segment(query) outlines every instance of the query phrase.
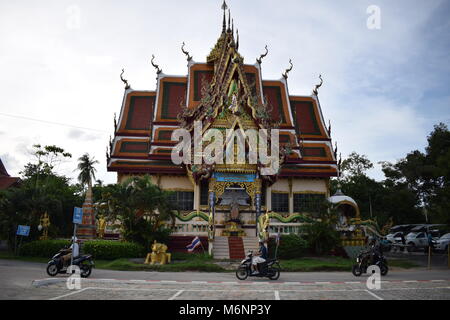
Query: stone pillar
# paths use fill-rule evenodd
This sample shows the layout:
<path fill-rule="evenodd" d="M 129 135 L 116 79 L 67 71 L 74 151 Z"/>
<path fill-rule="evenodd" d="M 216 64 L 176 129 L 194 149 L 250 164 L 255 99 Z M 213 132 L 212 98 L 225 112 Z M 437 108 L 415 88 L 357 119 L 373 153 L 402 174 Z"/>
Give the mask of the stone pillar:
<path fill-rule="evenodd" d="M 94 239 L 96 236 L 96 224 L 92 198 L 93 198 L 92 193 L 92 187 L 88 185 L 88 191 L 87 189 L 85 200 L 82 207 L 83 212 L 83 216 L 82 223 L 77 228 L 77 237 L 81 239 Z"/>

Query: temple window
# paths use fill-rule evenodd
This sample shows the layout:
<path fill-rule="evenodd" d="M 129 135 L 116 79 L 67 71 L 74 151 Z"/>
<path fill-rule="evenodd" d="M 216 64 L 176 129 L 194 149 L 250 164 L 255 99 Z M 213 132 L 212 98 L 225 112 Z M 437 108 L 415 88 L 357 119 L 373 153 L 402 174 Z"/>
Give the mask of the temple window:
<path fill-rule="evenodd" d="M 193 210 L 194 200 L 194 192 L 186 191 L 174 191 L 169 195 L 169 200 L 175 204 L 178 210 Z"/>
<path fill-rule="evenodd" d="M 201 180 L 200 189 L 200 205 L 208 205 L 208 201 L 209 185 L 209 181 L 207 180 Z"/>
<path fill-rule="evenodd" d="M 319 213 L 322 207 L 325 200 L 325 194 L 305 193 L 294 193 L 294 212 Z"/>
<path fill-rule="evenodd" d="M 289 212 L 289 204 L 288 193 L 280 193 L 272 192 L 271 198 L 272 202 L 272 210 L 276 212 Z"/>

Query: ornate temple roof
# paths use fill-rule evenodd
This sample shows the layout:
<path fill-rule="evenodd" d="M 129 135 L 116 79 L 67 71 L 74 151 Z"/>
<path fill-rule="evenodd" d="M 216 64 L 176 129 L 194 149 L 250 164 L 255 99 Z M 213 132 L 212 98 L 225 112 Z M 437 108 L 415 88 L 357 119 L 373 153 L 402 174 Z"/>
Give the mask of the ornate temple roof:
<path fill-rule="evenodd" d="M 229 85 L 233 78 L 242 83 L 242 93 L 247 102 L 245 112 L 261 128 L 267 127 L 269 122 L 277 123 L 280 133 L 280 145 L 289 145 L 292 152 L 287 156 L 279 176 L 329 177 L 337 175 L 336 152 L 331 145 L 331 129 L 326 127 L 317 93 L 318 85 L 310 96 L 290 95 L 287 83 L 289 68 L 279 80 L 263 80 L 262 75 L 261 60 L 267 53 L 263 54 L 254 64 L 245 64 L 243 58 L 238 52 L 239 38 L 230 22 L 226 23 L 226 9 L 224 10 L 222 31 L 206 62 L 195 62 L 183 46 L 182 50 L 188 61 L 187 74 L 183 76 L 173 76 L 164 74 L 158 66 L 151 61 L 157 72 L 157 85 L 155 91 L 133 90 L 125 79 L 121 79 L 126 84 L 119 118 L 115 126 L 114 136 L 110 143 L 110 149 L 107 153 L 108 161 L 108 171 L 128 173 L 158 173 L 187 174 L 183 167 L 172 164 L 170 155 L 175 142 L 170 141 L 172 131 L 181 127 L 187 127 L 195 120 L 200 120 L 207 127 L 217 118 Z"/>

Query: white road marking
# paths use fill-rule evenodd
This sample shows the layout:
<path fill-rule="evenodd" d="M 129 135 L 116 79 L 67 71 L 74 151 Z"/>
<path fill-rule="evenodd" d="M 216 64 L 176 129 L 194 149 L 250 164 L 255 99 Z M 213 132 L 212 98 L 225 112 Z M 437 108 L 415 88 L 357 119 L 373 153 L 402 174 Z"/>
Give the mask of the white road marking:
<path fill-rule="evenodd" d="M 78 290 L 70 292 L 70 293 L 59 296 L 52 298 L 48 299 L 51 300 L 56 300 L 69 296 L 82 292 L 86 290 L 91 289 L 90 287 L 88 287 Z"/>
<path fill-rule="evenodd" d="M 274 290 L 275 300 L 280 300 L 280 298 L 279 291 L 275 291 Z"/>
<path fill-rule="evenodd" d="M 415 280 L 407 280 L 402 282 L 406 283 L 416 283 L 419 281 Z"/>
<path fill-rule="evenodd" d="M 374 297 L 379 300 L 385 300 L 372 292 L 368 290 L 365 290 L 365 291 Z"/>
<path fill-rule="evenodd" d="M 178 292 L 168 299 L 169 300 L 173 300 L 185 291 L 183 290 L 179 290 Z"/>

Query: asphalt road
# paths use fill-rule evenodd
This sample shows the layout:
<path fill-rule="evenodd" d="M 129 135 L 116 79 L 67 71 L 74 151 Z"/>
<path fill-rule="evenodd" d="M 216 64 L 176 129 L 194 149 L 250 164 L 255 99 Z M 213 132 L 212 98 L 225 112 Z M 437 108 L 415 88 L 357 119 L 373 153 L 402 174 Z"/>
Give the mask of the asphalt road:
<path fill-rule="evenodd" d="M 245 299 L 255 296 L 259 299 L 297 299 L 375 299 L 379 300 L 390 299 L 441 299 L 450 300 L 450 270 L 437 270 L 417 269 L 405 271 L 393 270 L 386 276 L 382 277 L 381 288 L 377 290 L 368 290 L 366 283 L 368 276 L 355 277 L 349 272 L 318 272 L 282 273 L 280 279 L 276 281 L 260 278 L 250 278 L 246 281 L 239 281 L 233 273 L 169 272 L 120 271 L 94 269 L 90 279 L 82 279 L 80 290 L 69 290 L 66 285 L 67 275 L 62 275 L 49 279 L 45 271 L 46 264 L 7 260 L 0 260 L 0 299 L 155 299 L 159 300 L 174 299 L 210 299 L 214 300 Z"/>

